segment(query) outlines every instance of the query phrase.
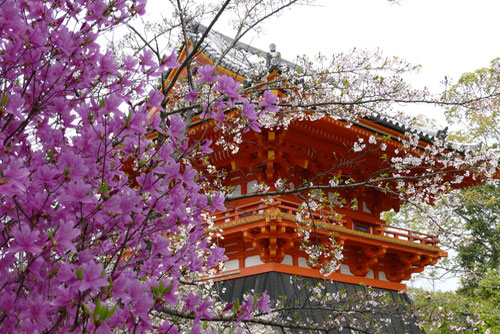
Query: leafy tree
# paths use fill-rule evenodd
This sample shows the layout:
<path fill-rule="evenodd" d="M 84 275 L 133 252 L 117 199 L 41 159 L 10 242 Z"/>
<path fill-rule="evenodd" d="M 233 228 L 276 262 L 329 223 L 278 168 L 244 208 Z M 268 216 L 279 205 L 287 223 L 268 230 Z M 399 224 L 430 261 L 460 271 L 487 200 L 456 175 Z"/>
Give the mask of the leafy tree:
<path fill-rule="evenodd" d="M 475 72 L 463 74 L 456 84 L 452 85 L 444 94 L 444 99 L 451 102 L 456 102 L 460 100 L 468 100 L 469 102 L 455 104 L 447 109 L 446 114 L 448 121 L 459 125 L 459 130 L 452 136 L 466 142 L 475 142 L 479 141 L 487 146 L 492 145 L 497 145 L 500 140 L 500 99 L 500 57 L 491 61 L 490 67 L 477 70 Z"/>
<path fill-rule="evenodd" d="M 493 270 L 489 270 L 482 279 L 478 280 L 477 284 L 476 293 L 472 295 L 459 293 L 453 291 L 441 292 L 433 292 L 417 289 L 410 289 L 409 293 L 414 303 L 413 308 L 427 333 L 487 333 L 491 334 L 500 333 L 499 290 L 499 276 L 498 271 Z"/>
<path fill-rule="evenodd" d="M 474 295 L 474 288 L 479 281 L 489 270 L 500 271 L 500 190 L 498 184 L 493 185 L 487 185 L 468 189 L 462 192 L 464 205 L 456 210 L 457 214 L 465 221 L 465 227 L 470 233 L 470 237 L 469 242 L 458 246 L 458 257 L 460 265 L 466 270 L 468 276 L 464 282 L 464 288 Z"/>
<path fill-rule="evenodd" d="M 457 292 L 427 292 L 413 289 L 412 294 L 416 303 L 422 312 L 420 318 L 424 320 L 424 328 L 430 333 L 467 332 L 500 333 L 498 308 L 499 248 L 500 236 L 499 223 L 500 219 L 498 182 L 493 183 L 468 188 L 442 198 L 426 210 L 407 208 L 397 216 L 387 215 L 394 222 L 402 222 L 402 218 L 414 228 L 426 228 L 435 233 L 440 233 L 448 249 L 457 254 L 440 269 L 431 272 L 434 278 L 450 272 L 461 276 L 461 286 Z M 480 69 L 472 73 L 465 73 L 458 81 L 446 91 L 443 97 L 449 101 L 466 98 L 470 102 L 449 107 L 446 112 L 447 120 L 460 125 L 459 130 L 450 133 L 449 138 L 477 144 L 479 142 L 482 147 L 497 147 L 500 139 L 498 130 L 499 114 L 499 59 L 494 59 L 489 68 Z M 470 319 L 474 319 L 474 325 L 470 326 Z M 487 96 L 492 97 L 487 101 L 482 99 Z"/>
<path fill-rule="evenodd" d="M 0 2 L 0 221 L 0 333 L 161 333 L 240 332 L 243 325 L 290 327 L 322 331 L 340 327 L 340 323 L 283 323 L 269 318 L 270 302 L 266 294 L 248 296 L 246 300 L 222 303 L 213 289 L 198 281 L 225 259 L 223 251 L 212 243 L 204 225 L 213 211 L 224 209 L 225 190 L 201 169 L 212 149 L 235 149 L 243 132 L 288 125 L 292 121 L 306 118 L 333 117 L 352 121 L 389 110 L 392 103 L 425 101 L 427 93 L 413 89 L 400 78 L 414 67 L 398 59 L 387 58 L 378 53 L 354 52 L 329 59 L 320 58 L 314 67 L 307 59 L 298 60 L 301 70 L 285 73 L 277 81 L 245 88 L 228 76 L 216 74 L 210 65 L 192 71 L 190 63 L 196 52 L 192 51 L 180 65 L 168 42 L 168 52 L 158 49 L 158 34 L 174 36 L 177 30 L 185 43 L 187 24 L 198 19 L 209 19 L 211 29 L 224 12 L 237 12 L 237 39 L 264 20 L 299 1 L 224 1 L 217 3 L 172 2 L 173 23 L 150 39 L 137 34 L 140 44 L 133 54 L 121 56 L 100 44 L 100 38 L 144 13 L 145 0 L 96 0 L 63 1 L 15 0 Z M 391 167 L 368 179 L 340 179 L 325 183 L 308 180 L 294 189 L 278 191 L 307 197 L 310 191 L 372 187 L 410 201 L 430 203 L 436 193 L 449 189 L 442 176 L 459 183 L 465 169 L 482 177 L 495 169 L 496 157 L 490 152 L 449 153 L 447 144 L 439 142 L 428 146 L 428 153 L 418 149 L 418 136 L 409 133 Z M 206 122 L 213 121 L 222 131 L 221 147 L 204 140 L 188 140 L 186 133 L 196 115 Z M 384 141 L 375 139 L 367 143 L 358 142 L 351 149 L 362 157 L 367 151 L 385 147 Z M 185 69 L 185 78 L 175 77 L 169 82 L 164 81 L 165 70 L 175 68 Z M 280 100 L 268 91 L 278 89 L 295 92 Z M 236 110 L 238 117 L 228 117 L 224 110 Z M 339 317 L 348 317 L 351 310 L 340 309 Z M 148 112 L 156 108 L 160 115 L 148 118 Z M 251 196 L 265 196 L 273 193 L 263 190 Z M 353 320 L 348 325 L 360 331 Z M 155 86 L 160 80 L 162 94 Z"/>

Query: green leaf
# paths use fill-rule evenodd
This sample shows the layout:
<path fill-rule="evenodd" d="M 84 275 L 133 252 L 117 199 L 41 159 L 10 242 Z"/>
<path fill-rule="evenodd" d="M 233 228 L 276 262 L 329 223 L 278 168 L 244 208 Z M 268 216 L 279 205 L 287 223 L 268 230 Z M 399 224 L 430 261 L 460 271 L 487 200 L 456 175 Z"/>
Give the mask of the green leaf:
<path fill-rule="evenodd" d="M 109 190 L 108 186 L 108 182 L 106 179 L 104 182 L 99 185 L 99 190 L 101 194 L 106 194 L 108 191 Z"/>
<path fill-rule="evenodd" d="M 0 107 L 1 107 L 5 106 L 8 102 L 8 93 L 5 93 L 0 101 Z"/>
<path fill-rule="evenodd" d="M 93 314 L 93 312 L 86 306 L 88 305 L 83 304 L 83 308 L 85 312 L 92 316 Z"/>
<path fill-rule="evenodd" d="M 118 305 L 116 304 L 111 310 L 108 314 L 108 318 L 111 318 L 113 315 Z"/>
<path fill-rule="evenodd" d="M 96 305 L 94 311 L 93 315 L 95 316 L 93 317 L 97 317 L 98 313 L 99 314 L 101 310 L 101 304 L 100 299 L 97 299 Z"/>
<path fill-rule="evenodd" d="M 79 280 L 83 280 L 83 276 L 82 269 L 80 266 L 76 271 L 76 275 Z"/>
<path fill-rule="evenodd" d="M 167 286 L 164 290 L 163 294 L 167 294 L 172 290 L 173 284 L 171 284 Z"/>

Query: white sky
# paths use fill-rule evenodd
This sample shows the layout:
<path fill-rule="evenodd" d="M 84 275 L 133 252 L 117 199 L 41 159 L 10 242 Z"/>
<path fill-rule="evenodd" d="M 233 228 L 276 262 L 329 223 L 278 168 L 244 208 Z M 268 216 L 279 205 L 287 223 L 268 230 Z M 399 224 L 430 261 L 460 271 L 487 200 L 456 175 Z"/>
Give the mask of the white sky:
<path fill-rule="evenodd" d="M 253 43 L 267 50 L 268 44 L 274 42 L 284 58 L 292 58 L 298 54 L 316 54 L 320 52 L 327 54 L 341 52 L 355 47 L 373 49 L 379 47 L 387 56 L 398 56 L 411 62 L 422 65 L 421 77 L 416 84 L 420 85 L 424 83 L 432 88 L 439 87 L 439 82 L 447 75 L 456 79 L 464 72 L 487 66 L 492 59 L 500 56 L 500 0 L 402 0 L 399 5 L 393 5 L 384 0 L 321 0 L 313 7 L 299 7 L 285 13 L 280 17 L 269 20 L 265 26 L 265 34 Z"/>
<path fill-rule="evenodd" d="M 264 33 L 256 37 L 244 38 L 245 42 L 267 51 L 270 43 L 275 43 L 283 58 L 293 60 L 296 55 L 308 54 L 312 56 L 320 52 L 327 55 L 347 51 L 353 48 L 381 49 L 385 55 L 403 58 L 413 63 L 423 65 L 419 75 L 410 77 L 411 82 L 417 87 L 427 86 L 432 91 L 437 92 L 441 91 L 441 82 L 446 75 L 450 79 L 458 79 L 462 73 L 488 66 L 491 60 L 500 56 L 500 0 L 401 0 L 400 4 L 395 5 L 383 0 L 318 0 L 314 6 L 301 6 L 285 11 L 281 16 L 270 19 L 264 24 Z M 457 284 L 456 280 L 436 285 L 437 290 L 455 288 Z M 149 0 L 153 11 L 158 15 L 162 8 L 160 0 Z M 417 111 L 429 117 L 436 117 L 435 109 L 427 107 Z M 215 29 L 231 36 L 230 27 L 219 24 Z M 426 286 L 425 281 L 415 285 Z M 162 13 L 165 18 L 171 13 Z"/>

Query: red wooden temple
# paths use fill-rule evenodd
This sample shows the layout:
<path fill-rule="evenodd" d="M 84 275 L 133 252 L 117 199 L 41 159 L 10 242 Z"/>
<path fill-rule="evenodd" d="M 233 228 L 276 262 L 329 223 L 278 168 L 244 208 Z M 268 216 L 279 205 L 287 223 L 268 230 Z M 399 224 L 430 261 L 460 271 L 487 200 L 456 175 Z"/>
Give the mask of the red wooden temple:
<path fill-rule="evenodd" d="M 244 133 L 237 154 L 221 149 L 209 155 L 210 164 L 226 174 L 222 184 L 231 189 L 225 211 L 217 212 L 213 217 L 214 226 L 220 237 L 213 241 L 225 248 L 228 259 L 222 271 L 208 278 L 224 282 L 229 291 L 223 298 L 230 300 L 240 297 L 251 288 L 257 292 L 269 291 L 274 299 L 279 297 L 278 290 L 286 294 L 294 293 L 294 284 L 285 282 L 285 278 L 294 275 L 314 279 L 323 278 L 317 263 L 313 264 L 301 246 L 304 228 L 309 228 L 310 240 L 327 248 L 332 246 L 332 237 L 337 245 L 341 245 L 343 256 L 339 269 L 326 277 L 335 291 L 346 289 L 352 292 L 364 285 L 389 291 L 394 302 L 402 297 L 408 303 L 408 296 L 395 293 L 406 289 L 404 281 L 410 279 L 412 274 L 422 272 L 426 266 L 435 264 L 448 254 L 439 248 L 437 236 L 387 225 L 380 217 L 382 212 L 393 209 L 398 210 L 403 200 L 376 187 L 362 186 L 330 189 L 324 188 L 322 194 L 326 200 L 322 208 L 304 211 L 305 191 L 293 192 L 309 181 L 326 186 L 332 180 L 349 180 L 354 183 L 381 175 L 383 170 L 390 167 L 390 159 L 398 155 L 408 129 L 384 117 L 374 117 L 361 119 L 353 123 L 327 117 L 314 121 L 294 121 L 285 129 L 264 129 L 260 132 Z M 215 62 L 220 55 L 211 46 L 233 44 L 235 52 L 244 53 L 244 57 L 229 54 L 219 62 L 216 72 L 231 76 L 242 83 L 247 77 L 245 69 L 247 54 L 263 56 L 267 53 L 240 42 L 233 43 L 229 37 L 211 31 L 190 65 L 192 69 Z M 220 138 L 220 134 L 213 123 L 199 122 L 195 121 L 189 130 L 190 140 L 209 139 L 216 143 Z M 192 51 L 197 39 L 206 30 L 199 24 L 190 34 L 190 39 L 180 52 L 179 63 L 184 60 L 188 51 Z M 374 138 L 384 143 L 360 154 L 352 149 L 356 142 L 372 142 Z M 415 150 L 422 150 L 434 140 L 434 135 L 418 130 L 419 144 Z M 386 327 L 407 332 L 420 332 L 413 322 Z M 263 183 L 273 195 L 268 196 L 257 190 Z M 271 71 L 266 80 L 274 80 L 279 73 Z M 167 82 L 177 73 L 174 69 L 168 74 Z M 288 194 L 277 194 L 283 187 L 288 190 Z M 283 93 L 272 91 L 276 96 Z"/>
<path fill-rule="evenodd" d="M 365 179 L 382 168 L 378 151 L 366 156 L 360 164 L 340 164 L 344 160 L 353 162 L 357 153 L 346 150 L 360 137 L 367 139 L 373 134 L 372 129 L 387 131 L 369 120 L 363 123 L 363 128 L 355 126 L 348 127 L 346 122 L 325 118 L 319 121 L 294 123 L 286 130 L 266 130 L 259 133 L 250 133 L 244 137 L 242 146 L 236 155 L 226 151 L 213 154 L 210 158 L 211 163 L 228 174 L 224 184 L 233 188 L 232 197 L 254 193 L 258 184 L 265 183 L 274 192 L 276 181 L 286 179 L 290 189 L 331 169 L 331 171 L 322 176 L 323 184 L 328 184 L 328 179 L 335 175 L 340 178 L 345 176 Z M 360 187 L 343 191 L 333 190 L 324 194 L 334 206 L 340 197 L 352 203 L 357 202 L 352 208 L 336 207 L 334 215 L 330 210 L 317 210 L 306 220 L 314 231 L 311 239 L 328 246 L 331 236 L 342 246 L 344 258 L 339 270 L 327 278 L 348 283 L 363 283 L 370 286 L 403 291 L 405 286 L 401 281 L 410 279 L 411 274 L 423 271 L 426 265 L 434 264 L 442 257 L 447 255 L 438 246 L 438 240 L 435 236 L 386 225 L 380 218 L 381 212 L 399 207 L 399 200 L 388 194 L 365 187 Z M 218 240 L 219 245 L 225 247 L 228 258 L 224 272 L 219 273 L 218 278 L 225 279 L 248 276 L 272 271 L 311 277 L 321 277 L 319 269 L 310 265 L 307 254 L 301 250 L 301 237 L 299 233 L 305 222 L 297 223 L 297 216 L 301 214 L 302 199 L 290 194 L 267 198 L 253 197 L 228 202 L 226 211 L 216 213 L 214 221 L 215 227 L 221 230 L 222 239 Z M 401 144 L 395 140 L 388 142 L 388 151 L 392 151 Z M 193 128 L 192 135 L 199 130 Z M 332 165 L 342 166 L 332 169 Z"/>
<path fill-rule="evenodd" d="M 403 281 L 410 279 L 413 273 L 422 272 L 426 266 L 436 264 L 441 257 L 448 256 L 438 246 L 438 240 L 436 236 L 387 225 L 380 217 L 382 212 L 392 209 L 398 210 L 402 202 L 392 194 L 369 187 L 361 186 L 354 188 L 325 190 L 325 196 L 335 211 L 324 209 L 315 210 L 307 219 L 298 224 L 303 199 L 293 194 L 265 197 L 259 196 L 227 201 L 227 211 L 215 213 L 214 223 L 221 236 L 216 242 L 226 249 L 227 260 L 223 271 L 218 272 L 213 278 L 217 280 L 228 280 L 273 272 L 317 278 L 322 277 L 318 267 L 311 264 L 306 253 L 302 250 L 300 229 L 309 224 L 313 240 L 328 247 L 331 237 L 344 248 L 340 269 L 327 277 L 331 281 L 365 285 L 396 291 L 406 290 Z M 342 179 L 365 180 L 387 167 L 391 158 L 402 145 L 401 140 L 405 135 L 406 129 L 384 118 L 361 119 L 354 124 L 324 116 L 321 120 L 293 122 L 285 129 L 263 129 L 261 133 L 251 132 L 244 134 L 238 153 L 233 154 L 228 151 L 217 151 L 209 157 L 210 163 L 227 174 L 223 184 L 233 189 L 230 198 L 256 193 L 258 185 L 264 183 L 274 192 L 277 180 L 286 180 L 286 187 L 292 190 L 308 180 L 314 180 L 314 184 L 328 184 L 332 178 Z M 214 63 L 217 56 L 209 44 L 230 42 L 229 37 L 211 31 L 204 46 L 192 60 L 192 68 Z M 361 155 L 351 149 L 361 138 L 366 144 L 371 137 L 385 138 L 386 150 L 376 149 Z M 220 135 L 211 123 L 202 123 L 189 129 L 189 136 L 196 140 L 202 132 L 205 139 L 218 140 Z M 217 73 L 229 75 L 240 81 L 245 80 L 245 73 L 240 71 L 233 60 L 222 60 L 217 68 Z M 238 42 L 235 49 L 245 53 L 259 54 L 263 51 Z M 431 135 L 421 132 L 419 145 L 422 149 L 432 141 Z M 182 62 L 195 43 L 190 41 L 181 51 L 178 61 Z M 191 34 L 193 40 L 200 36 L 200 30 Z M 345 200 L 345 205 L 339 206 L 340 199 Z M 175 70 L 168 75 L 170 79 L 175 74 Z M 387 159 L 379 158 L 386 153 Z"/>

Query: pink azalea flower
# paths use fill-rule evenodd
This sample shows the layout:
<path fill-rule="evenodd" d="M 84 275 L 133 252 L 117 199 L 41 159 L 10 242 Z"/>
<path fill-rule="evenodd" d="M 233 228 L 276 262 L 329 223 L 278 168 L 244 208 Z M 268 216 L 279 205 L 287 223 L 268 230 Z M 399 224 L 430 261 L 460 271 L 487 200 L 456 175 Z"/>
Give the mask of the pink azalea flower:
<path fill-rule="evenodd" d="M 180 65 L 177 61 L 177 55 L 175 54 L 175 50 L 172 50 L 172 53 L 164 59 L 164 64 L 169 68 L 176 68 L 180 66 Z"/>
<path fill-rule="evenodd" d="M 146 48 L 141 56 L 139 56 L 141 68 L 144 73 L 147 66 L 151 68 L 156 66 L 155 62 L 153 60 L 153 54 L 151 50 L 147 49 Z"/>
<path fill-rule="evenodd" d="M 50 308 L 50 303 L 41 296 L 43 295 L 38 295 L 35 299 L 31 299 L 26 302 L 24 307 L 19 315 L 19 318 L 25 320 L 22 322 L 26 322 L 28 326 L 27 329 L 31 327 L 34 329 L 40 330 L 41 333 L 45 331 L 42 329 L 49 328 L 50 324 L 47 312 Z"/>
<path fill-rule="evenodd" d="M 172 286 L 170 290 L 164 297 L 165 300 L 169 305 L 174 306 L 176 305 L 178 300 L 177 298 L 176 289 L 177 291 L 178 281 L 175 279 L 171 279 L 173 280 L 167 281 L 164 285 L 164 286 L 168 286 L 171 284 Z"/>
<path fill-rule="evenodd" d="M 199 78 L 198 82 L 205 82 L 207 83 L 216 81 L 216 77 L 214 75 L 216 67 L 215 65 L 206 65 L 198 69 L 198 73 L 200 76 L 200 80 Z"/>
<path fill-rule="evenodd" d="M 41 252 L 41 250 L 37 243 L 38 236 L 40 232 L 38 231 L 32 231 L 26 224 L 22 224 L 18 229 L 14 229 L 13 233 L 14 240 L 10 249 L 11 252 L 27 252 L 32 254 L 37 255 Z"/>
<path fill-rule="evenodd" d="M 225 250 L 224 248 L 216 247 L 211 251 L 207 259 L 207 267 L 213 267 L 217 265 L 218 265 L 219 261 L 224 261 L 228 259 L 224 254 Z"/>
<path fill-rule="evenodd" d="M 195 91 L 191 89 L 190 89 L 189 93 L 186 95 L 184 99 L 189 102 L 194 103 L 195 100 L 198 95 L 199 94 Z"/>
<path fill-rule="evenodd" d="M 164 95 L 157 90 L 155 89 L 154 89 L 150 91 L 149 95 L 148 106 L 158 108 L 156 109 L 163 110 L 162 106 L 161 105 L 163 101 L 164 97 Z"/>
<path fill-rule="evenodd" d="M 237 322 L 240 322 L 242 320 L 250 320 L 254 317 L 253 316 L 252 312 L 254 307 L 254 297 L 255 296 L 252 295 L 248 296 L 248 300 L 242 303 L 240 307 L 240 314 L 237 319 Z"/>
<path fill-rule="evenodd" d="M 212 142 L 212 140 L 205 140 L 201 145 L 200 147 L 203 154 L 209 154 L 213 152 L 213 151 L 210 146 L 211 146 Z"/>
<path fill-rule="evenodd" d="M 168 131 L 167 131 L 170 136 L 174 138 L 187 138 L 181 133 L 185 130 L 186 126 L 181 116 L 179 115 L 171 115 L 168 120 L 168 126 L 169 124 Z"/>
<path fill-rule="evenodd" d="M 89 289 L 94 292 L 98 291 L 100 288 L 108 285 L 108 282 L 102 277 L 103 265 L 100 263 L 96 263 L 92 261 L 85 263 L 81 266 L 82 279 L 77 280 L 74 285 L 79 291 L 83 292 Z"/>
<path fill-rule="evenodd" d="M 218 77 L 217 82 L 218 80 L 218 84 L 215 88 L 214 91 L 219 91 L 224 93 L 229 97 L 234 100 L 238 99 L 240 97 L 239 93 L 240 83 L 232 78 L 226 75 L 223 75 Z"/>
<path fill-rule="evenodd" d="M 225 210 L 224 202 L 225 200 L 221 193 L 217 193 L 212 197 L 211 201 L 211 205 L 212 205 L 211 209 L 214 213 L 217 209 L 218 210 L 222 211 Z"/>
<path fill-rule="evenodd" d="M 0 192 L 3 195 L 13 195 L 20 194 L 26 191 L 26 184 L 29 180 L 28 181 L 29 172 L 23 167 L 23 163 L 19 160 L 16 160 L 10 164 L 3 172 L 4 179 L 0 178 Z"/>
<path fill-rule="evenodd" d="M 277 100 L 277 96 L 273 95 L 270 91 L 265 91 L 263 96 L 263 100 L 260 101 L 260 106 L 261 106 L 266 110 L 270 111 L 271 112 L 277 112 L 279 108 L 277 106 L 273 105 L 276 101 Z"/>
<path fill-rule="evenodd" d="M 270 304 L 270 299 L 269 295 L 265 292 L 264 292 L 261 297 L 257 304 L 257 307 L 264 312 L 269 313 L 271 312 L 271 310 L 269 306 Z"/>
<path fill-rule="evenodd" d="M 182 299 L 185 303 L 185 305 L 182 311 L 183 312 L 188 311 L 186 310 L 193 311 L 194 311 L 197 304 L 201 299 L 201 296 L 195 295 L 191 293 L 190 293 L 188 297 Z"/>
<path fill-rule="evenodd" d="M 90 189 L 90 185 L 85 183 L 82 179 L 78 179 L 78 180 L 73 182 L 68 186 L 67 191 L 66 197 L 64 199 L 65 201 L 70 202 L 93 203 L 95 199 L 90 195 L 89 197 L 88 193 Z"/>
<path fill-rule="evenodd" d="M 73 228 L 74 224 L 71 220 L 67 222 L 61 222 L 57 231 L 54 236 L 54 240 L 58 245 L 55 247 L 63 251 L 69 250 L 74 253 L 76 253 L 76 249 L 72 241 L 79 236 L 81 232 L 78 228 Z"/>
<path fill-rule="evenodd" d="M 255 105 L 247 100 L 246 99 L 242 101 L 244 102 L 243 103 L 242 116 L 246 117 L 250 120 L 256 120 L 257 118 L 257 114 L 255 111 Z"/>

